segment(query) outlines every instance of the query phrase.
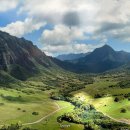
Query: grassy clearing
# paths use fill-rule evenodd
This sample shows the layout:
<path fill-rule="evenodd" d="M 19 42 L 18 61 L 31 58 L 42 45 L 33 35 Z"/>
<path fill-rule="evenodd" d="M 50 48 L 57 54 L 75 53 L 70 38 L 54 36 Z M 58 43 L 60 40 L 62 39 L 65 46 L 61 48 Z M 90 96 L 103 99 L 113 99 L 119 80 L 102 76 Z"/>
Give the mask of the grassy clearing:
<path fill-rule="evenodd" d="M 79 125 L 72 123 L 64 122 L 59 124 L 57 121 L 57 117 L 63 114 L 64 113 L 70 112 L 73 111 L 74 106 L 69 103 L 61 101 L 58 101 L 60 102 L 56 102 L 58 103 L 60 107 L 66 107 L 62 109 L 53 115 L 44 120 L 40 123 L 35 125 L 32 125 L 29 127 L 33 128 L 37 128 L 38 130 L 42 129 L 40 130 L 47 130 L 45 129 L 50 130 L 61 130 L 61 127 L 65 125 L 69 125 L 66 127 L 64 127 L 64 130 L 83 130 L 84 126 L 83 128 L 83 125 Z"/>
<path fill-rule="evenodd" d="M 27 94 L 20 92 L 15 91 L 17 90 L 2 90 L 1 89 L 0 94 L 6 96 L 4 97 L 9 97 L 9 99 L 7 98 L 0 97 L 0 101 L 2 105 L 0 107 L 0 124 L 9 123 L 11 123 L 18 122 L 18 121 L 22 123 L 31 122 L 36 120 L 53 111 L 57 109 L 57 107 L 55 103 L 51 100 L 49 99 L 47 93 L 48 95 L 49 91 L 47 92 L 43 92 L 40 94 L 27 95 Z M 33 113 L 34 111 L 38 111 L 39 113 L 40 114 L 36 116 L 32 115 L 32 111 Z M 20 99 L 20 102 L 18 96 L 19 96 L 23 99 L 22 103 Z M 13 100 L 16 98 L 18 100 Z M 11 97 L 11 101 L 10 99 Z"/>
<path fill-rule="evenodd" d="M 56 130 L 61 129 L 61 125 L 69 125 L 69 127 L 65 127 L 65 130 L 74 130 L 72 129 L 79 130 L 83 130 L 83 126 L 82 125 L 78 125 L 65 122 L 64 122 L 61 124 L 57 123 L 57 117 L 67 112 L 73 111 L 74 106 L 67 102 L 61 101 L 55 101 L 50 99 L 49 96 L 51 90 L 47 91 L 43 91 L 37 92 L 36 90 L 34 94 L 28 94 L 23 92 L 23 90 L 19 91 L 12 89 L 2 89 L 1 87 L 0 92 L 0 125 L 7 124 L 15 123 L 19 122 L 23 124 L 26 123 L 34 122 L 51 113 L 54 111 L 55 111 L 60 108 L 64 108 L 60 110 L 42 121 L 36 124 L 32 125 L 27 125 L 27 127 L 30 127 L 35 128 L 39 130 Z M 32 115 L 32 112 L 36 112 L 35 111 L 39 113 L 38 115 Z M 27 88 L 27 92 L 28 90 L 32 90 L 32 88 Z M 22 101 L 18 98 L 19 96 L 23 99 Z M 25 87 L 24 90 L 25 92 Z"/>

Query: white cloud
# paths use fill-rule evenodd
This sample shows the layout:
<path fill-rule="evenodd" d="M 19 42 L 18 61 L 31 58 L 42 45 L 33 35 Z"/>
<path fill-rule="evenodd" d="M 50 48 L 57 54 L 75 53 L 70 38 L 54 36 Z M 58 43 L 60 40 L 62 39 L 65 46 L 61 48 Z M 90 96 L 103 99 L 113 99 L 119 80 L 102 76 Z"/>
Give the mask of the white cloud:
<path fill-rule="evenodd" d="M 12 9 L 16 8 L 17 4 L 18 6 L 19 0 L 0 0 L 0 12 L 4 12 L 9 10 Z"/>
<path fill-rule="evenodd" d="M 82 24 L 80 25 L 84 25 L 84 23 L 86 27 L 89 23 L 89 27 L 92 24 L 98 24 L 104 22 L 125 22 L 130 20 L 129 18 L 130 12 L 130 1 L 128 0 L 111 0 L 107 1 L 103 0 L 77 0 L 73 1 L 69 0 L 36 0 L 25 0 L 23 5 L 20 10 L 20 12 L 25 12 L 29 15 L 28 16 L 44 19 L 50 22 L 56 23 L 54 22 L 63 22 L 63 19 L 66 13 L 71 12 L 76 12 L 79 16 L 80 21 Z M 33 6 L 33 10 L 32 8 Z"/>
<path fill-rule="evenodd" d="M 85 34 L 84 36 L 83 30 L 81 30 L 76 27 L 68 28 L 70 27 L 62 25 L 58 25 L 56 26 L 55 26 L 53 30 L 47 30 L 43 31 L 43 32 L 41 36 L 40 40 L 44 47 L 43 46 L 43 51 L 48 55 L 55 55 L 61 53 L 72 53 L 70 52 L 77 53 L 82 53 L 89 52 L 96 48 L 97 47 L 104 45 L 102 43 L 98 45 L 87 44 L 83 43 L 78 43 L 77 40 L 81 40 L 86 39 Z"/>
<path fill-rule="evenodd" d="M 65 44 L 56 46 L 48 45 L 44 46 L 44 48 L 42 50 L 48 55 L 54 55 L 61 54 L 76 53 L 85 53 L 93 51 L 94 49 L 100 47 L 104 45 L 105 44 L 99 44 L 95 45 L 91 44 L 79 43 L 74 43 L 76 44 L 63 45 Z"/>
<path fill-rule="evenodd" d="M 23 5 L 20 9 L 19 13 L 23 13 L 24 12 L 28 14 L 28 16 L 46 20 L 48 22 L 50 22 L 56 24 L 61 24 L 63 22 L 64 18 L 67 13 L 75 12 L 77 13 L 80 20 L 80 22 L 85 23 L 83 24 L 87 25 L 89 21 L 89 25 L 93 20 L 93 19 L 96 15 L 97 11 L 99 10 L 97 4 L 99 3 L 92 0 L 76 0 L 72 2 L 71 0 L 37 0 L 25 0 Z M 33 6 L 33 10 L 32 8 Z"/>
<path fill-rule="evenodd" d="M 78 28 L 74 27 L 70 28 L 66 26 L 62 25 L 56 25 L 53 30 L 44 30 L 40 39 L 40 40 L 44 45 L 46 45 L 44 44 L 49 45 L 47 44 L 55 46 L 57 45 L 70 44 L 77 40 L 84 39 L 85 39 L 84 32 Z"/>
<path fill-rule="evenodd" d="M 0 30 L 3 31 L 7 32 L 14 36 L 21 37 L 26 34 L 31 33 L 36 30 L 38 30 L 47 23 L 43 22 L 39 22 L 32 19 L 27 18 L 27 19 L 24 20 L 26 21 L 17 21 L 9 24 L 5 27 L 0 27 Z"/>
<path fill-rule="evenodd" d="M 73 0 L 75 1 L 69 0 L 24 0 L 18 11 L 19 15 L 22 14 L 26 14 L 27 17 L 25 21 L 17 21 L 6 26 L 1 28 L 1 29 L 6 31 L 16 36 L 23 36 L 24 34 L 31 33 L 32 31 L 40 29 L 45 23 L 50 24 L 55 27 L 52 30 L 44 29 L 40 39 L 44 46 L 44 50 L 48 53 L 55 53 L 63 51 L 68 52 L 72 51 L 73 52 L 82 52 L 87 51 L 88 46 L 83 43 L 79 43 L 77 40 L 100 40 L 102 44 L 109 42 L 109 38 L 113 38 L 118 39 L 122 41 L 129 42 L 130 40 L 129 36 L 130 30 L 129 32 L 130 18 L 130 0 L 107 0 L 109 1 L 103 0 Z"/>
<path fill-rule="evenodd" d="M 65 24 L 69 26 L 75 25 L 76 26 L 81 30 L 86 33 L 89 33 L 96 36 L 96 35 L 106 35 L 107 40 L 112 35 L 109 35 L 109 33 L 112 28 L 106 30 L 105 34 L 104 34 L 104 30 L 100 30 L 103 28 L 105 22 L 108 26 L 111 22 L 112 25 L 114 23 L 116 27 L 116 24 L 124 24 L 124 25 L 130 22 L 130 0 L 111 0 L 107 1 L 103 0 L 73 0 L 75 1 L 67 0 L 36 0 L 25 0 L 22 7 L 21 7 L 19 12 L 24 13 L 22 12 L 27 13 L 28 17 L 33 17 L 37 19 L 44 20 L 48 23 L 50 23 L 56 26 L 58 24 Z M 98 34 L 96 32 L 99 30 Z"/>

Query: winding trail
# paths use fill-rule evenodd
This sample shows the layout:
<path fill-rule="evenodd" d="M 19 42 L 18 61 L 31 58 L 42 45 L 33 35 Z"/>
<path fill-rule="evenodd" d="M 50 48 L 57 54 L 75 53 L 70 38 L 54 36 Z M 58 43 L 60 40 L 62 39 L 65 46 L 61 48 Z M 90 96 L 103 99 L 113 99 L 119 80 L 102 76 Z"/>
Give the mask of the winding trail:
<path fill-rule="evenodd" d="M 45 119 L 50 116 L 63 109 L 68 107 L 69 106 L 64 107 L 60 107 L 58 103 L 55 103 L 58 108 L 56 108 L 58 109 L 54 111 L 45 116 L 38 120 L 33 122 L 27 123 L 22 124 L 22 126 L 31 125 L 39 123 Z"/>
<path fill-rule="evenodd" d="M 22 124 L 22 126 L 24 126 L 36 124 L 40 123 L 42 121 L 48 117 L 52 116 L 52 115 L 61 110 L 68 107 L 69 106 L 61 107 L 60 107 L 58 103 L 55 103 L 57 107 L 57 110 L 54 111 L 50 113 L 45 116 L 44 116 L 36 121 L 32 122 L 30 122 Z M 124 124 L 130 125 L 130 120 L 124 119 L 116 119 L 110 116 L 105 113 L 103 113 L 104 115 L 108 117 L 114 121 L 121 123 L 125 123 Z M 0 125 L 0 127 L 4 126 L 4 125 Z M 101 112 L 99 110 L 96 111 Z M 6 125 L 8 124 L 4 124 Z"/>
<path fill-rule="evenodd" d="M 57 107 L 57 110 L 54 111 L 39 119 L 37 121 L 25 123 L 21 125 L 24 126 L 31 125 L 39 123 L 48 117 L 51 116 L 57 112 L 65 108 L 69 107 L 70 106 L 60 107 L 58 103 L 55 103 Z M 5 125 L 1 125 L 0 126 L 1 127 L 2 127 Z M 4 124 L 7 125 L 9 124 Z"/>
<path fill-rule="evenodd" d="M 103 113 L 104 115 L 117 122 L 122 123 L 129 125 L 130 125 L 130 120 L 124 119 L 116 119 L 110 116 L 105 113 Z"/>
<path fill-rule="evenodd" d="M 111 119 L 116 122 L 123 123 L 129 125 L 130 125 L 130 120 L 126 119 L 116 119 L 112 117 L 107 114 L 100 111 L 101 110 L 96 109 L 96 111 L 100 112 L 105 116 Z M 91 102 L 94 100 L 92 99 L 88 101 L 89 103 L 90 105 L 91 103 Z"/>

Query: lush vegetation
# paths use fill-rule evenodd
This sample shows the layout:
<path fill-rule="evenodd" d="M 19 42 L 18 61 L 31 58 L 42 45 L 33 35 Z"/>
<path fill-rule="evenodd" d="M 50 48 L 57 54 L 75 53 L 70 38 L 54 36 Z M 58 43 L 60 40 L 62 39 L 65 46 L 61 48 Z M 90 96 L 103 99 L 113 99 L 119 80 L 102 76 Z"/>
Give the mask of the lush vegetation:
<path fill-rule="evenodd" d="M 1 130 L 47 130 L 60 130 L 61 128 L 67 130 L 89 130 L 87 129 L 94 130 L 121 129 L 129 129 L 129 125 L 125 125 L 130 122 L 130 110 L 129 108 L 130 104 L 130 100 L 129 73 L 123 72 L 123 71 L 115 73 L 116 72 L 110 72 L 102 74 L 97 75 L 91 74 L 86 75 L 81 75 L 52 69 L 51 72 L 42 73 L 36 76 L 28 78 L 28 80 L 24 81 L 17 80 L 10 76 L 6 73 L 2 72 L 0 82 L 0 120 Z M 120 122 L 125 122 L 125 124 Z"/>

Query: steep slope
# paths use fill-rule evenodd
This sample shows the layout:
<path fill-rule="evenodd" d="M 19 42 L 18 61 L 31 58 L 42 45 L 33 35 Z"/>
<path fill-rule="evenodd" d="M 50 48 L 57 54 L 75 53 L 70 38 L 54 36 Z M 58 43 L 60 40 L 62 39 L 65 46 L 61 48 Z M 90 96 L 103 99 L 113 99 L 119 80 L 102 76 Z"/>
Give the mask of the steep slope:
<path fill-rule="evenodd" d="M 19 38 L 12 36 L 7 33 L 3 32 L 0 31 L 0 70 L 3 70 L 10 73 L 13 76 L 19 79 L 25 80 L 29 75 L 32 75 L 39 72 L 39 70 L 38 66 L 40 65 L 47 68 L 51 66 L 52 66 L 53 63 L 51 61 L 42 51 L 32 44 L 32 42 L 28 41 L 23 38 Z"/>

